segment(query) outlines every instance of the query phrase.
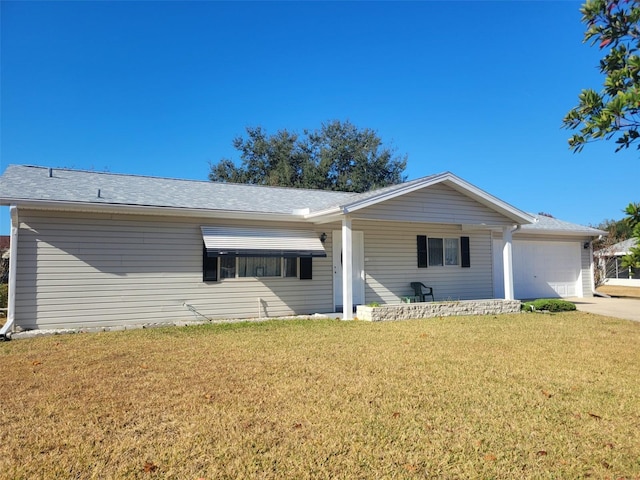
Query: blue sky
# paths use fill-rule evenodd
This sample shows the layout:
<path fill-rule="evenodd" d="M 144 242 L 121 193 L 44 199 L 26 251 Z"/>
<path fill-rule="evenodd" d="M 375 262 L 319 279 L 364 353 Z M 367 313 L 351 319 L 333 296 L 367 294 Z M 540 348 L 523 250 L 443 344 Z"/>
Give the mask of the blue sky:
<path fill-rule="evenodd" d="M 582 43 L 584 27 L 580 22 L 579 1 L 328 2 L 43 2 L 1 1 L 1 115 L 0 172 L 12 163 L 206 180 L 210 162 L 239 157 L 230 142 L 248 126 L 262 125 L 267 131 L 315 129 L 330 119 L 348 120 L 362 128 L 372 128 L 400 154 L 408 154 L 407 178 L 411 179 L 448 170 L 526 212 L 545 212 L 574 223 L 596 224 L 607 218 L 623 218 L 622 209 L 631 201 L 640 201 L 640 166 L 636 149 L 615 154 L 613 141 L 590 145 L 575 155 L 566 146 L 570 132 L 560 128 L 563 115 L 576 103 L 581 88 L 600 88 L 603 80 L 596 67 L 603 52 Z M 1 208 L 0 233 L 9 233 L 8 210 Z"/>

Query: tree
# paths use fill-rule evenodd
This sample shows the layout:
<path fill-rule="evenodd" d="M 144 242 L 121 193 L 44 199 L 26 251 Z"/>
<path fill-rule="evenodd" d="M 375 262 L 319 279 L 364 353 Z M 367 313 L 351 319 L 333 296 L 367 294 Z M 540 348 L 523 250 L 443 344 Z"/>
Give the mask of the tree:
<path fill-rule="evenodd" d="M 636 246 L 631 248 L 629 254 L 621 258 L 621 265 L 625 268 L 631 267 L 636 268 L 640 268 L 640 203 L 631 203 L 626 207 L 625 212 L 627 215 L 625 221 L 632 229 L 633 236 L 636 240 Z"/>
<path fill-rule="evenodd" d="M 605 220 L 594 227 L 608 232 L 608 234 L 594 241 L 593 244 L 594 250 L 605 250 L 634 236 L 634 227 L 640 223 L 640 216 L 638 213 L 640 208 L 640 204 L 631 204 L 623 211 L 629 215 L 621 220 Z M 605 272 L 606 268 L 604 263 L 600 263 L 600 267 L 594 272 L 594 278 L 596 285 L 600 285 L 605 281 L 606 277 Z M 630 262 L 626 262 L 623 257 L 621 260 L 621 267 L 626 268 L 635 264 L 633 259 L 629 258 Z M 640 238 L 636 235 L 638 242 L 640 246 Z M 604 262 L 604 258 L 600 258 L 599 262 Z M 636 257 L 635 263 L 640 259 L 640 257 Z"/>
<path fill-rule="evenodd" d="M 248 127 L 246 131 L 247 137 L 236 137 L 232 143 L 240 153 L 241 163 L 239 167 L 230 159 L 222 159 L 211 167 L 209 178 L 213 181 L 345 191 L 360 192 L 406 181 L 403 172 L 406 167 L 406 157 L 397 157 L 392 149 L 384 146 L 375 131 L 368 129 L 359 129 L 349 122 L 332 121 L 323 124 L 314 131 L 304 130 L 303 134 L 281 130 L 274 135 L 269 135 L 260 127 Z"/>
<path fill-rule="evenodd" d="M 569 146 L 576 152 L 580 152 L 587 143 L 604 138 L 608 140 L 616 136 L 617 151 L 630 146 L 640 138 L 640 59 L 638 52 L 640 45 L 640 6 L 636 0 L 587 0 L 581 8 L 582 20 L 587 26 L 583 42 L 589 42 L 593 45 L 598 44 L 600 49 L 609 48 L 608 52 L 600 62 L 599 71 L 605 75 L 604 88 L 600 92 L 590 89 L 583 90 L 579 96 L 579 103 L 563 118 L 563 126 L 570 129 L 579 129 L 579 133 L 573 135 L 569 140 Z"/>
<path fill-rule="evenodd" d="M 598 250 L 609 247 L 615 244 L 626 240 L 632 236 L 632 229 L 625 219 L 617 220 L 609 219 L 601 222 L 593 227 L 608 232 L 608 234 L 600 239 L 593 241 L 594 250 Z"/>

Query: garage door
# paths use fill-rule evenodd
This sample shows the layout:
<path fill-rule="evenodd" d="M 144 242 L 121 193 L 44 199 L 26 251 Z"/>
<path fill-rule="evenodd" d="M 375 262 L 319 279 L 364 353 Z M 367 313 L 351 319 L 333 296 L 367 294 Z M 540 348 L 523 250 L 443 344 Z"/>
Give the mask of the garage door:
<path fill-rule="evenodd" d="M 514 292 L 515 297 L 520 299 L 550 297 L 582 297 L 581 260 L 581 245 L 577 242 L 546 242 L 520 241 L 514 240 L 513 245 L 513 258 Z"/>

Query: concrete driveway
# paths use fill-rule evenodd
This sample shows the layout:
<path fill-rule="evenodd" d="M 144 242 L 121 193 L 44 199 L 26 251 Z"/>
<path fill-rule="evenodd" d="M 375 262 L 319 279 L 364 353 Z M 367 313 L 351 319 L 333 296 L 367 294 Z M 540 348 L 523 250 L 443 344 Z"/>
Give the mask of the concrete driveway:
<path fill-rule="evenodd" d="M 595 314 L 637 321 L 640 321 L 640 298 L 612 298 L 591 297 L 587 298 L 569 298 L 568 300 L 575 304 L 578 310 Z"/>

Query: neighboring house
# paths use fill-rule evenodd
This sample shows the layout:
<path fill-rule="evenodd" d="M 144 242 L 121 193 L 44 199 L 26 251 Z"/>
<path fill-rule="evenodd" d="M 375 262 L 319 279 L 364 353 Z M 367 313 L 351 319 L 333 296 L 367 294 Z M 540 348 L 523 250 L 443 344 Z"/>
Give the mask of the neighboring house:
<path fill-rule="evenodd" d="M 354 305 L 373 302 L 396 303 L 412 293 L 409 283 L 417 280 L 433 287 L 436 300 L 593 295 L 590 241 L 605 232 L 523 212 L 448 172 L 361 194 L 206 182 L 12 165 L 0 176 L 0 204 L 11 206 L 12 244 L 9 321 L 23 328 L 62 328 L 172 322 L 189 318 L 193 312 L 212 319 L 275 316 L 343 311 L 343 318 L 351 318 Z"/>
<path fill-rule="evenodd" d="M 637 245 L 637 241 L 634 237 L 597 251 L 594 254 L 597 260 L 598 267 L 604 284 L 608 285 L 627 286 L 635 286 L 640 287 L 640 269 L 631 267 L 623 267 L 621 264 L 622 257 L 631 253 L 630 250 Z"/>

